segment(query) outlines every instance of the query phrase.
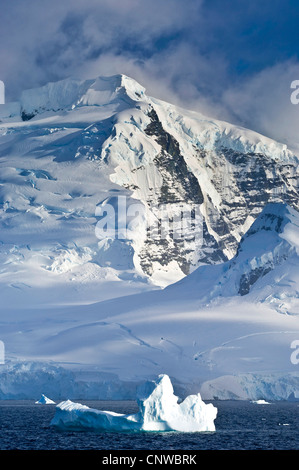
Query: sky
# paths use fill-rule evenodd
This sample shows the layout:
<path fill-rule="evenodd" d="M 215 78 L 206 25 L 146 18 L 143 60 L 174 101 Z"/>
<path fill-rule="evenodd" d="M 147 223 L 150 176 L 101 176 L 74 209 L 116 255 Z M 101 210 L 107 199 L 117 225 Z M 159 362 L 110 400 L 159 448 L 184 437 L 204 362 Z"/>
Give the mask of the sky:
<path fill-rule="evenodd" d="M 121 73 L 131 76 L 145 86 L 149 95 L 201 112 L 213 118 L 226 120 L 235 124 L 247 127 L 280 141 L 299 148 L 299 106 L 291 104 L 291 82 L 299 79 L 299 0 L 50 0 L 0 0 L 0 78 L 6 84 L 6 101 L 18 100 L 22 90 L 43 85 L 48 82 L 73 77 L 85 79 Z"/>

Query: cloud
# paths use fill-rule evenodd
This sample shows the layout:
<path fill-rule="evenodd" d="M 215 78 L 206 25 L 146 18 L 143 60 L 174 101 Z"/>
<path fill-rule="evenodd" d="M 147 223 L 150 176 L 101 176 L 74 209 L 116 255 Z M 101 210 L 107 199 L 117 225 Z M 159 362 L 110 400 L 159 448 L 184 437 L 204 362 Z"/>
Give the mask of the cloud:
<path fill-rule="evenodd" d="M 209 116 L 230 121 L 256 130 L 276 139 L 293 144 L 299 140 L 297 136 L 299 108 L 290 103 L 290 82 L 299 78 L 299 67 L 295 52 L 299 9 L 292 0 L 277 0 L 268 5 L 257 0 L 249 2 L 237 0 L 197 0 L 185 2 L 178 0 L 56 0 L 47 3 L 36 0 L 1 0 L 0 53 L 0 77 L 6 84 L 7 100 L 17 99 L 23 89 L 30 88 L 71 76 L 86 78 L 123 73 L 133 77 L 145 86 L 149 94 L 184 107 L 197 110 Z M 285 8 L 286 1 L 292 9 Z"/>
<path fill-rule="evenodd" d="M 222 100 L 223 106 L 228 112 L 232 120 L 282 142 L 289 144 L 292 147 L 296 147 L 299 143 L 299 105 L 292 104 L 291 99 L 291 93 L 295 90 L 291 89 L 291 82 L 299 79 L 299 63 L 294 59 L 267 68 L 240 83 L 238 87 L 233 87 L 229 88 L 224 92 Z"/>
<path fill-rule="evenodd" d="M 151 95 L 197 110 L 199 102 L 201 110 L 209 109 L 212 98 L 219 87 L 218 76 L 226 76 L 226 63 L 216 51 L 206 55 L 201 52 L 201 39 L 200 29 L 202 0 L 191 2 L 183 2 L 179 0 L 114 0 L 67 0 L 63 1 L 53 0 L 48 8 L 43 3 L 36 0 L 27 0 L 26 7 L 22 0 L 17 0 L 9 3 L 4 11 L 4 24 L 0 32 L 0 41 L 7 46 L 0 50 L 0 63 L 5 65 L 1 71 L 1 77 L 6 83 L 8 99 L 17 99 L 22 90 L 71 76 L 85 78 L 122 73 L 129 75 L 142 83 Z"/>
<path fill-rule="evenodd" d="M 84 75 L 85 71 L 102 56 L 114 57 L 116 62 L 148 59 L 157 51 L 167 47 L 175 38 L 187 30 L 198 18 L 201 1 L 184 3 L 179 0 L 150 0 L 81 0 L 53 0 L 49 4 L 35 0 L 16 0 L 9 2 L 4 0 L 1 10 L 1 18 L 0 39 L 2 47 L 0 52 L 1 76 L 7 83 L 7 90 L 13 97 L 25 87 L 35 86 L 40 83 L 63 78 L 76 74 Z"/>

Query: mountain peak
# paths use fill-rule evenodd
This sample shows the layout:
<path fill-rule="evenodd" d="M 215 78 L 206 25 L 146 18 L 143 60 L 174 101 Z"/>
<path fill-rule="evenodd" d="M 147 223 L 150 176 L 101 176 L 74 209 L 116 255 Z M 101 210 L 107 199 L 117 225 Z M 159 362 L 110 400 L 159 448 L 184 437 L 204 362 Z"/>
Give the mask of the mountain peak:
<path fill-rule="evenodd" d="M 37 114 L 49 111 L 56 111 L 73 109 L 79 106 L 104 106 L 119 103 L 119 107 L 122 107 L 124 103 L 130 104 L 135 101 L 139 101 L 144 96 L 145 90 L 140 84 L 133 79 L 121 74 L 110 76 L 100 76 L 94 79 L 80 80 L 81 79 L 69 78 L 55 82 L 51 82 L 41 87 L 22 91 L 20 102 L 22 120 L 29 120 Z"/>
<path fill-rule="evenodd" d="M 291 215 L 295 212 L 293 210 L 287 203 L 269 203 L 264 208 L 259 216 L 252 225 L 248 231 L 245 236 L 248 237 L 261 230 L 271 230 L 279 233 L 283 232 L 284 227 L 290 220 Z"/>

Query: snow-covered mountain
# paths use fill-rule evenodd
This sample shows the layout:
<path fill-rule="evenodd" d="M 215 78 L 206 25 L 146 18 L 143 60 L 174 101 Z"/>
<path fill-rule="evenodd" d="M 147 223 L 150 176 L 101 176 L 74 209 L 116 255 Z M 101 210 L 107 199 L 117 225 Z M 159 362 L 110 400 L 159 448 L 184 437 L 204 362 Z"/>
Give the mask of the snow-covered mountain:
<path fill-rule="evenodd" d="M 271 303 L 279 312 L 296 315 L 299 311 L 299 298 L 298 294 L 299 278 L 299 215 L 297 211 L 282 203 L 269 203 L 263 210 L 241 240 L 236 255 L 229 261 L 216 265 L 206 265 L 199 268 L 179 282 L 168 287 L 175 295 L 186 295 L 186 292 L 197 297 L 203 303 L 215 302 L 221 298 L 227 298 L 235 296 L 246 296 L 249 300 Z"/>
<path fill-rule="evenodd" d="M 33 389 L 19 390 L 26 376 L 38 396 L 44 392 L 56 398 L 70 390 L 69 396 L 128 397 L 137 381 L 165 372 L 184 388 L 201 386 L 206 396 L 266 398 L 287 398 L 299 389 L 297 366 L 290 361 L 290 343 L 299 338 L 298 317 L 298 158 L 286 146 L 252 131 L 185 110 L 146 95 L 145 89 L 130 77 L 119 75 L 88 80 L 70 79 L 23 92 L 19 102 L 0 105 L 0 290 L 2 302 L 0 317 L 0 338 L 5 344 L 7 363 L 0 367 L 1 381 L 0 396 L 31 396 Z M 113 233 L 100 231 L 110 210 L 118 221 Z"/>
<path fill-rule="evenodd" d="M 184 110 L 147 96 L 143 87 L 130 78 L 121 75 L 84 81 L 71 79 L 49 84 L 39 89 L 23 91 L 19 105 L 3 105 L 0 142 L 2 223 L 13 243 L 14 226 L 22 227 L 22 244 L 27 246 L 26 234 L 30 235 L 30 248 L 34 250 L 32 240 L 37 232 L 44 234 L 38 238 L 47 244 L 37 249 L 45 256 L 43 263 L 48 269 L 60 272 L 74 266 L 88 263 L 113 267 L 113 260 L 125 270 L 133 267 L 141 277 L 150 277 L 155 284 L 164 286 L 185 276 L 202 264 L 224 261 L 233 257 L 241 239 L 256 217 L 268 202 L 285 202 L 298 209 L 298 159 L 285 146 L 251 131 L 207 118 L 197 113 Z M 100 247 L 95 236 L 96 210 L 108 202 L 113 205 L 119 195 L 126 196 L 128 205 L 140 200 L 145 209 L 146 221 L 157 221 L 160 217 L 159 208 L 163 207 L 172 220 L 174 210 L 197 210 L 203 221 L 198 230 L 202 236 L 179 239 L 172 236 L 177 224 L 164 236 L 153 237 L 143 219 L 131 234 L 131 239 L 103 241 Z M 28 259 L 28 250 L 16 248 L 20 256 Z M 66 235 L 58 236 L 57 231 Z"/>

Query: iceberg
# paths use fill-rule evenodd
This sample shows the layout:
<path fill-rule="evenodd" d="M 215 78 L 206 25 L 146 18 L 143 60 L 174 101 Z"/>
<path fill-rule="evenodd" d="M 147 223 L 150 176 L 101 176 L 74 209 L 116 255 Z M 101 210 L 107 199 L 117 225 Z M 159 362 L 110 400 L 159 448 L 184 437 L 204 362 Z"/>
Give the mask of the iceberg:
<path fill-rule="evenodd" d="M 34 403 L 39 404 L 57 404 L 54 401 L 47 397 L 43 394 L 42 393 L 40 400 L 39 400 Z"/>
<path fill-rule="evenodd" d="M 131 415 L 121 414 L 109 411 L 104 411 L 93 409 L 79 403 L 75 403 L 69 400 L 63 401 L 57 405 L 55 415 L 51 422 L 51 425 L 61 429 L 107 431 L 163 431 L 194 432 L 215 431 L 215 426 L 214 421 L 217 415 L 217 408 L 212 404 L 207 404 L 202 401 L 200 394 L 187 396 L 181 403 L 178 403 L 178 397 L 174 395 L 173 387 L 170 379 L 167 375 L 162 374 L 154 381 L 146 381 L 137 391 L 137 403 L 139 408 L 139 412 Z"/>
<path fill-rule="evenodd" d="M 262 399 L 254 401 L 251 402 L 259 405 L 266 405 L 270 404 L 270 403 Z"/>

